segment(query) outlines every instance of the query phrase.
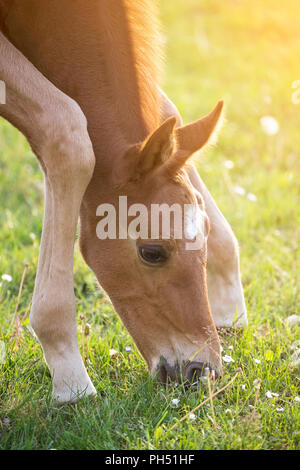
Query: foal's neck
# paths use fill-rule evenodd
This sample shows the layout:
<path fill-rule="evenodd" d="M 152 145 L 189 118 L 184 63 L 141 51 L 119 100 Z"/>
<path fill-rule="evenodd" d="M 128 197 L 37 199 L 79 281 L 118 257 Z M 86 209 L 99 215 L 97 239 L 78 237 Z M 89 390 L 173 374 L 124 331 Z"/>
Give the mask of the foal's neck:
<path fill-rule="evenodd" d="M 53 0 L 47 3 L 47 9 L 40 0 L 28 0 L 24 2 L 13 2 L 6 18 L 5 31 L 10 39 L 48 79 L 60 89 L 78 102 L 87 117 L 89 131 L 96 156 L 98 172 L 109 166 L 127 144 L 141 141 L 159 125 L 159 108 L 157 87 L 158 57 L 157 35 L 153 10 L 153 0 L 141 0 L 134 2 L 130 0 L 83 0 L 71 1 Z"/>

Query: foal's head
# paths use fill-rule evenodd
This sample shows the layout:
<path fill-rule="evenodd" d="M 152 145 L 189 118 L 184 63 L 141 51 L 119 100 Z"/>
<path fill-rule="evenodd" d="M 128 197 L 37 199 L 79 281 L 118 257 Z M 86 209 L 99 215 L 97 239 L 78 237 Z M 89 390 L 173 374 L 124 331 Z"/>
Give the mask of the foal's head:
<path fill-rule="evenodd" d="M 84 257 L 95 272 L 101 284 L 110 297 L 117 311 L 145 359 L 152 373 L 158 373 L 161 380 L 192 380 L 203 373 L 204 366 L 220 372 L 221 368 L 219 340 L 209 307 L 206 282 L 207 239 L 209 232 L 209 222 L 202 197 L 193 187 L 185 170 L 185 166 L 192 154 L 208 143 L 216 128 L 221 115 L 223 103 L 221 101 L 212 113 L 201 120 L 180 128 L 175 128 L 176 118 L 172 116 L 142 143 L 130 147 L 120 161 L 114 173 L 115 185 L 110 197 L 116 209 L 117 225 L 114 239 L 96 239 L 95 233 L 88 235 L 83 225 L 81 243 Z M 120 196 L 126 213 L 121 211 Z M 96 230 L 92 222 L 92 231 Z M 107 219 L 107 230 L 110 223 Z"/>

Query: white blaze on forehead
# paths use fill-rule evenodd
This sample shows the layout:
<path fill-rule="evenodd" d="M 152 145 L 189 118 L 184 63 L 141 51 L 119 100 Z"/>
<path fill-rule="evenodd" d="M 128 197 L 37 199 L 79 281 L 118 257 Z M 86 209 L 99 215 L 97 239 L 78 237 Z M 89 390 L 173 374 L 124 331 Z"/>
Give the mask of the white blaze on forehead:
<path fill-rule="evenodd" d="M 184 216 L 184 225 L 185 235 L 189 240 L 193 240 L 199 235 L 204 235 L 204 216 L 202 212 L 198 205 L 185 205 Z"/>

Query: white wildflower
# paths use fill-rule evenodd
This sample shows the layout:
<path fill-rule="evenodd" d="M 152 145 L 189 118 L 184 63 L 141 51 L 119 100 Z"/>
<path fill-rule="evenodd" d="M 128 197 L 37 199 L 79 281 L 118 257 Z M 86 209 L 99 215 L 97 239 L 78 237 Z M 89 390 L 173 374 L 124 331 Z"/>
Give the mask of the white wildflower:
<path fill-rule="evenodd" d="M 110 349 L 109 352 L 109 357 L 113 358 L 117 357 L 119 353 L 118 351 L 114 349 Z"/>
<path fill-rule="evenodd" d="M 228 169 L 232 169 L 234 166 L 234 162 L 230 160 L 227 160 L 223 162 L 223 166 Z"/>
<path fill-rule="evenodd" d="M 225 356 L 222 356 L 223 361 L 226 363 L 235 362 L 233 358 L 232 357 L 228 355 L 223 355 Z"/>
<path fill-rule="evenodd" d="M 267 391 L 265 395 L 268 399 L 269 398 L 278 397 L 279 395 L 278 393 L 274 393 L 270 391 Z"/>
<path fill-rule="evenodd" d="M 274 117 L 270 116 L 265 116 L 260 119 L 260 121 L 261 127 L 265 134 L 272 136 L 277 134 L 279 130 L 279 124 L 277 120 Z"/>
<path fill-rule="evenodd" d="M 293 353 L 291 357 L 293 366 L 298 367 L 300 364 L 300 349 L 296 349 L 294 353 Z"/>
<path fill-rule="evenodd" d="M 11 282 L 12 280 L 12 276 L 8 274 L 3 274 L 2 276 L 2 280 L 4 281 Z"/>
<path fill-rule="evenodd" d="M 275 411 L 279 412 L 283 412 L 284 410 L 285 409 L 280 407 L 275 409 L 277 410 Z"/>
<path fill-rule="evenodd" d="M 254 361 L 256 364 L 260 364 L 261 362 L 261 360 L 260 360 L 256 358 L 255 357 Z"/>
<path fill-rule="evenodd" d="M 189 420 L 191 421 L 195 421 L 196 419 L 196 415 L 193 413 L 189 413 Z"/>
<path fill-rule="evenodd" d="M 234 187 L 234 191 L 238 194 L 241 195 L 245 195 L 246 193 L 245 189 L 242 187 L 237 185 L 237 186 Z"/>
<path fill-rule="evenodd" d="M 246 385 L 245 384 L 241 384 L 240 387 L 243 391 L 244 390 L 246 389 Z"/>
<path fill-rule="evenodd" d="M 296 325 L 300 323 L 300 316 L 296 315 L 292 315 L 288 317 L 287 317 L 285 321 L 290 325 L 288 326 L 292 326 L 291 327 Z"/>
<path fill-rule="evenodd" d="M 251 202 L 255 202 L 257 201 L 257 197 L 256 195 L 252 193 L 249 193 L 248 192 L 247 197 Z"/>
<path fill-rule="evenodd" d="M 225 412 L 225 414 L 232 414 L 232 413 L 231 409 L 226 409 Z"/>
<path fill-rule="evenodd" d="M 179 399 L 175 399 L 177 398 L 171 400 L 171 407 L 173 408 L 177 408 L 179 404 Z"/>
<path fill-rule="evenodd" d="M 294 399 L 295 402 L 300 402 L 300 397 L 298 396 L 297 395 Z"/>
<path fill-rule="evenodd" d="M 125 346 L 125 351 L 129 352 L 132 351 L 132 347 L 130 346 Z"/>

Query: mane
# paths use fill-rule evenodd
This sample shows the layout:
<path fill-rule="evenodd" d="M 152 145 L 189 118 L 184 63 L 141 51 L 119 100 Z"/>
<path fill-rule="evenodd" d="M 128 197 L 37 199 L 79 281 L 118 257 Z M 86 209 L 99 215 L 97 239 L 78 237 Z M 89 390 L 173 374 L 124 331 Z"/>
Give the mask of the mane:
<path fill-rule="evenodd" d="M 136 76 L 143 114 L 146 114 L 149 121 L 149 116 L 152 116 L 152 130 L 158 126 L 160 118 L 159 111 L 160 107 L 159 102 L 158 86 L 160 82 L 162 63 L 162 48 L 160 30 L 157 9 L 157 0 L 121 0 L 124 6 L 126 16 L 128 23 L 128 29 L 131 40 L 136 70 Z"/>

